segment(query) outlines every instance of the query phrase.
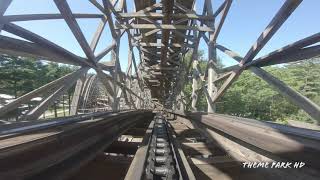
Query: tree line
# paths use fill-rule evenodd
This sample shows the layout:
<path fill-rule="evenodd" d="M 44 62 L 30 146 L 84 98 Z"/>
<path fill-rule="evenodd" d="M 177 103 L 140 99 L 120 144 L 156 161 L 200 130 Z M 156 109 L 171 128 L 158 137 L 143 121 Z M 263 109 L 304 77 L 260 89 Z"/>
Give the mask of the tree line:
<path fill-rule="evenodd" d="M 2 54 L 0 57 L 0 94 L 7 94 L 15 96 L 13 97 L 18 97 L 39 87 L 50 82 L 59 78 L 73 71 L 75 68 L 71 66 L 65 65 L 61 65 L 57 63 L 44 61 L 31 58 L 21 57 L 16 57 Z"/>

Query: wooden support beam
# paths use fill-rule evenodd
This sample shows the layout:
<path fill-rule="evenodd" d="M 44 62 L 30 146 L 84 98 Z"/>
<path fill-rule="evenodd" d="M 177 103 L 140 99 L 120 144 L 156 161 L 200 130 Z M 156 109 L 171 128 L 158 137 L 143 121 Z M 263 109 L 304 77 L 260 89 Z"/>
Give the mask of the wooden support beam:
<path fill-rule="evenodd" d="M 238 62 L 241 62 L 242 58 L 240 55 L 233 51 L 229 49 L 222 45 L 216 44 L 216 48 L 220 50 L 232 58 Z"/>
<path fill-rule="evenodd" d="M 137 81 L 138 86 L 142 92 L 143 88 L 143 83 L 141 79 L 142 77 L 140 76 L 135 57 L 133 50 L 132 40 L 133 41 L 134 41 L 134 37 L 132 35 L 130 30 L 124 30 L 127 32 L 129 48 L 128 61 L 130 66 L 128 67 L 127 76 L 129 72 L 131 77 L 132 73 L 132 65 L 135 70 Z M 157 32 L 159 31 L 157 30 L 152 30 L 144 34 L 141 34 L 141 36 L 137 38 L 138 41 L 144 38 Z M 134 102 L 133 101 L 131 94 L 128 94 L 129 97 L 132 105 L 133 105 L 136 110 L 137 108 Z M 129 77 L 129 89 L 131 89 L 132 81 L 132 79 L 133 78 Z M 127 5 L 125 0 L 124 3 L 125 1 L 123 11 L 126 12 L 127 12 Z M 141 56 L 142 47 L 138 47 Z M 128 20 L 125 20 L 126 23 L 131 24 Z M 131 22 L 133 22 L 132 20 Z"/>
<path fill-rule="evenodd" d="M 176 61 L 172 59 L 168 59 L 168 63 L 169 62 L 178 66 L 182 65 L 181 64 L 178 60 Z"/>
<path fill-rule="evenodd" d="M 129 93 L 122 87 L 121 86 L 116 97 L 118 98 L 116 99 L 120 99 L 122 95 L 123 95 L 125 102 L 125 104 L 129 105 L 129 98 L 128 97 Z M 119 80 L 122 81 L 124 80 Z"/>
<path fill-rule="evenodd" d="M 173 24 L 174 25 L 176 25 L 188 23 L 189 20 L 191 20 L 187 18 L 184 18 L 180 19 L 173 19 L 175 20 Z"/>
<path fill-rule="evenodd" d="M 87 72 L 88 68 L 81 68 L 81 69 L 72 74 L 72 75 L 68 80 L 68 82 L 63 84 L 57 89 L 54 90 L 54 93 L 53 93 L 41 101 L 40 104 L 35 107 L 20 119 L 25 120 L 37 120 L 40 116 L 48 107 L 50 105 L 53 103 L 62 95 L 69 89 L 73 86 L 73 85 L 83 74 Z"/>
<path fill-rule="evenodd" d="M 124 8 L 125 8 L 126 2 L 125 0 L 120 0 L 118 7 L 117 6 L 116 12 L 123 12 Z M 116 5 L 115 3 L 114 8 Z"/>
<path fill-rule="evenodd" d="M 269 84 L 282 95 L 309 114 L 310 116 L 319 122 L 320 122 L 320 118 L 319 120 L 320 114 L 320 107 L 316 104 L 311 101 L 306 97 L 295 91 L 289 87 L 284 83 L 275 77 L 260 68 L 252 66 L 252 67 L 247 68 L 254 73 Z M 230 50 L 225 47 L 223 47 L 226 52 L 232 56 L 229 57 L 233 57 L 236 60 L 243 59 L 238 54 Z M 235 77 L 232 76 L 235 76 L 237 71 L 233 71 L 231 75 L 229 77 L 227 81 L 229 81 Z M 226 83 L 223 84 L 226 85 Z M 212 99 L 215 100 L 217 99 Z"/>
<path fill-rule="evenodd" d="M 84 75 L 81 76 L 83 77 L 80 77 L 77 81 L 74 92 L 72 98 L 72 100 L 69 114 L 72 115 L 76 115 L 78 111 L 80 99 L 82 98 L 81 93 L 83 91 L 85 79 L 87 77 Z"/>
<path fill-rule="evenodd" d="M 128 98 L 130 95 L 128 91 L 123 87 L 120 87 L 117 97 L 117 98 L 121 99 L 120 98 L 122 94 L 122 92 L 125 100 L 126 105 L 127 104 L 129 104 L 129 98 Z M 121 71 L 119 76 L 120 82 L 121 83 L 125 86 L 127 86 L 126 80 L 127 78 L 127 76 Z M 128 89 L 130 89 L 129 87 Z"/>
<path fill-rule="evenodd" d="M 250 62 L 244 65 L 243 68 L 247 68 L 251 66 L 261 67 L 273 65 L 277 64 L 293 62 L 303 60 L 311 59 L 311 58 L 320 56 L 320 45 L 316 45 L 316 46 L 309 47 L 292 51 L 284 53 L 280 53 L 269 58 L 267 57 L 258 59 Z"/>
<path fill-rule="evenodd" d="M 201 36 L 206 43 L 207 44 L 209 44 L 209 38 L 205 35 L 207 34 L 201 33 Z"/>
<path fill-rule="evenodd" d="M 192 26 L 180 25 L 162 24 L 157 25 L 151 24 L 117 24 L 116 27 L 118 29 L 153 29 L 170 30 L 192 30 L 208 32 L 213 32 L 213 29 L 210 28 L 205 26 Z"/>
<path fill-rule="evenodd" d="M 97 1 L 95 0 L 88 0 L 99 10 L 101 11 L 99 12 L 105 13 L 104 7 Z"/>
<path fill-rule="evenodd" d="M 173 47 L 178 48 L 187 47 L 191 47 L 192 49 L 193 45 L 188 44 L 172 43 L 168 44 L 168 46 L 163 45 L 165 44 L 159 43 L 150 43 L 144 42 L 140 42 L 138 43 L 134 43 L 131 45 L 136 46 L 151 47 Z"/>
<path fill-rule="evenodd" d="M 290 56 L 294 58 L 296 58 L 294 54 L 301 59 L 304 58 L 302 54 L 306 55 L 310 54 L 309 56 L 313 54 L 315 56 L 317 55 L 313 53 L 316 51 L 316 47 L 312 48 L 305 48 L 307 46 L 320 42 L 320 33 L 317 33 L 310 36 L 300 40 L 288 45 L 274 51 L 264 56 L 254 60 L 253 61 L 246 64 L 244 65 L 247 66 L 251 66 L 253 62 L 255 65 L 256 63 L 272 61 L 277 61 L 270 64 L 275 64 L 276 62 L 283 63 L 282 61 L 279 61 L 279 57 L 283 59 L 283 56 Z M 290 57 L 286 58 L 290 61 Z M 302 49 L 302 48 L 304 48 L 306 49 Z"/>
<path fill-rule="evenodd" d="M 71 78 L 80 74 L 82 74 L 90 68 L 83 68 L 81 69 L 76 71 L 72 73 L 70 73 L 58 79 L 53 81 L 34 90 L 21 96 L 2 107 L 0 109 L 0 116 L 2 116 L 16 108 L 20 105 L 29 101 L 33 98 L 45 93 L 46 92 L 51 89 L 61 86 L 64 84 L 68 84 Z"/>
<path fill-rule="evenodd" d="M 101 70 L 99 66 L 97 66 L 99 67 L 95 69 L 97 73 L 97 75 L 100 80 L 107 90 L 108 96 L 111 100 L 113 104 L 114 98 L 114 94 L 115 94 L 113 86 L 114 86 L 112 82 L 107 76 L 104 72 L 103 74 L 102 68 Z"/>
<path fill-rule="evenodd" d="M 113 4 L 109 1 L 111 0 L 102 0 L 105 11 L 107 16 L 110 17 L 108 14 L 110 13 L 111 15 L 111 11 L 116 17 L 119 17 L 119 15 L 117 11 L 116 11 L 114 7 L 117 5 L 115 4 Z M 118 1 L 114 1 L 115 3 Z"/>
<path fill-rule="evenodd" d="M 131 53 L 130 55 L 133 66 L 134 67 L 136 76 L 138 81 L 138 85 L 141 90 L 143 89 L 143 84 L 141 78 L 142 78 L 140 74 L 139 76 L 139 71 L 137 65 L 134 53 L 133 52 L 133 46 L 131 40 L 132 39 L 133 39 L 132 35 L 130 33 L 128 29 L 129 34 L 128 32 L 128 35 L 129 47 L 131 51 L 130 53 Z M 140 55 L 141 53 L 141 51 L 142 47 L 139 47 L 140 51 Z"/>
<path fill-rule="evenodd" d="M 81 29 L 72 13 L 72 12 L 66 0 L 54 0 L 55 3 L 60 12 L 61 13 L 70 29 L 77 40 L 82 49 L 86 55 L 89 61 L 95 66 L 95 58 L 93 52 L 88 43 L 86 40 L 86 39 L 81 30 Z"/>
<path fill-rule="evenodd" d="M 167 58 L 172 59 L 177 58 L 180 54 L 179 50 L 178 52 L 172 54 Z"/>
<path fill-rule="evenodd" d="M 1 31 L 4 23 L 2 19 L 5 12 L 9 6 L 11 4 L 12 0 L 1 0 L 0 3 L 0 33 Z"/>
<path fill-rule="evenodd" d="M 225 73 L 221 75 L 216 79 L 215 80 L 214 82 L 218 82 L 227 78 L 232 74 L 232 72 L 229 72 Z"/>
<path fill-rule="evenodd" d="M 140 49 L 143 53 L 147 53 L 156 57 L 160 56 L 158 55 L 160 54 L 157 54 L 151 51 L 150 50 L 143 47 L 140 47 Z"/>
<path fill-rule="evenodd" d="M 179 107 L 180 110 L 183 111 L 185 110 L 185 99 L 186 97 L 184 96 L 183 87 L 185 83 L 187 80 L 191 66 L 192 65 L 194 60 L 197 60 L 197 56 L 198 48 L 202 32 L 193 31 L 193 35 L 194 37 L 192 43 L 193 41 L 193 48 L 192 46 L 193 51 L 191 56 L 191 60 L 187 65 L 183 65 L 186 63 L 182 63 L 179 67 L 181 68 L 180 75 L 178 76 L 177 85 L 178 87 L 174 89 L 174 95 L 178 93 L 180 106 Z M 206 13 L 206 8 L 204 5 L 202 15 L 205 15 Z M 193 22 L 195 21 L 191 20 L 189 25 L 191 26 L 195 23 Z M 185 54 L 188 50 L 189 49 L 185 49 L 182 54 L 185 56 Z M 188 31 L 187 36 L 190 36 L 191 32 L 192 31 Z M 201 27 L 204 23 L 204 21 L 201 21 L 200 25 Z M 182 76 L 183 76 L 183 78 L 179 78 Z M 189 41 L 188 39 L 187 42 Z"/>
<path fill-rule="evenodd" d="M 115 27 L 113 21 L 112 15 L 111 14 L 111 10 L 114 9 L 112 4 L 111 4 L 109 0 L 102 0 L 104 7 L 104 12 L 107 17 L 108 22 L 111 34 L 114 40 L 116 39 L 117 35 L 115 31 Z"/>
<path fill-rule="evenodd" d="M 241 68 L 238 64 L 236 65 L 229 66 L 221 69 L 219 69 L 219 73 L 223 73 L 228 72 L 239 70 Z"/>
<path fill-rule="evenodd" d="M 151 30 L 145 33 L 142 32 L 141 35 L 135 38 L 133 38 L 137 41 L 139 41 L 146 37 L 147 37 L 160 31 L 162 30 L 159 29 L 155 29 Z"/>
<path fill-rule="evenodd" d="M 84 84 L 82 89 L 81 92 L 82 101 L 80 105 L 82 105 L 78 108 L 84 109 L 86 108 L 85 106 L 87 103 L 89 99 L 90 91 L 92 90 L 92 86 L 95 81 L 96 77 L 96 75 L 87 74 L 86 78 L 84 80 Z"/>
<path fill-rule="evenodd" d="M 115 66 L 115 62 L 114 61 L 110 61 L 108 62 L 98 63 L 97 66 L 101 68 L 103 70 L 111 72 L 113 71 Z"/>
<path fill-rule="evenodd" d="M 224 1 L 219 7 L 213 14 L 214 17 L 217 17 L 222 11 L 225 7 L 228 0 L 224 0 Z"/>
<path fill-rule="evenodd" d="M 217 65 L 217 60 L 216 49 L 214 45 L 215 43 L 221 28 L 227 15 L 230 6 L 232 1 L 230 0 L 229 2 L 228 0 L 223 10 L 223 13 L 217 28 L 215 28 L 215 21 L 209 21 L 208 20 L 207 25 L 216 30 L 213 32 L 209 32 L 208 53 L 208 61 L 204 77 L 208 76 L 208 88 L 207 93 L 208 91 L 207 102 L 207 112 L 211 113 L 215 112 L 216 107 L 215 106 L 214 101 L 212 101 L 212 100 L 217 92 L 217 88 L 214 82 L 215 82 L 218 77 L 216 63 Z M 207 14 L 212 15 L 213 15 L 213 10 L 211 0 L 206 0 L 205 2 L 205 6 L 207 10 Z"/>
<path fill-rule="evenodd" d="M 25 41 L 12 38 L 0 35 L 0 52 L 2 53 L 9 54 L 15 56 L 21 56 L 37 58 L 55 62 L 73 65 L 80 66 L 86 66 L 88 65 L 84 61 L 76 59 L 77 60 L 73 59 L 64 56 L 55 52 L 52 52 L 52 49 L 49 49 L 41 46 L 37 44 Z"/>
<path fill-rule="evenodd" d="M 162 67 L 156 66 L 152 66 L 146 70 L 151 71 L 178 71 L 178 68 L 174 67 Z"/>
<path fill-rule="evenodd" d="M 243 59 L 240 63 L 242 65 L 253 60 L 253 59 L 260 51 L 264 46 L 271 38 L 292 13 L 299 5 L 302 1 L 303 0 L 286 0 L 286 1 L 274 17 L 269 24 L 261 34 L 257 40 L 247 53 Z"/>
<path fill-rule="evenodd" d="M 9 6 L 11 4 L 12 0 L 1 0 L 0 5 L 0 16 L 3 16 L 5 12 Z"/>
<path fill-rule="evenodd" d="M 60 19 L 64 19 L 64 17 L 60 14 L 22 14 L 20 15 L 6 15 L 1 18 L 0 17 L 1 21 L 8 22 L 27 21 L 42 20 L 49 20 Z M 99 14 L 84 14 L 76 13 L 72 15 L 77 19 L 80 18 L 90 19 L 92 18 L 96 19 L 97 18 L 103 18 L 103 15 Z"/>
<path fill-rule="evenodd" d="M 119 13 L 119 17 L 122 18 L 140 18 L 144 17 L 151 18 L 162 19 L 164 16 L 164 14 L 160 13 L 155 13 L 151 12 L 145 13 L 134 12 L 130 13 Z M 213 16 L 199 15 L 198 15 L 194 13 L 188 13 L 184 14 L 172 14 L 172 18 L 175 19 L 180 19 L 185 18 L 189 20 L 190 19 L 207 20 L 213 20 Z"/>
<path fill-rule="evenodd" d="M 176 1 L 175 0 L 174 5 L 175 7 L 182 11 L 186 13 L 196 13 L 194 11 L 189 9 L 182 4 Z"/>
<path fill-rule="evenodd" d="M 298 6 L 301 2 L 303 0 L 286 0 L 286 1 L 266 28 L 262 34 L 259 37 L 256 42 L 247 53 L 245 57 L 241 60 L 240 65 L 241 66 L 251 61 L 255 56 L 264 46 L 271 38 L 281 26 L 290 15 Z M 224 93 L 231 85 L 241 73 L 243 71 L 239 70 L 241 71 L 234 71 L 225 82 L 218 91 L 213 99 L 213 103 L 214 102 L 220 97 L 224 94 Z"/>
<path fill-rule="evenodd" d="M 112 50 L 115 48 L 116 44 L 114 41 L 112 44 L 103 50 L 98 54 L 97 55 L 95 61 L 97 62 L 103 58 L 105 56 Z"/>
<path fill-rule="evenodd" d="M 196 106 L 198 98 L 198 90 L 200 85 L 200 81 L 198 69 L 197 66 L 198 68 L 198 62 L 199 64 L 198 60 L 195 59 L 193 62 L 193 66 L 192 83 L 192 89 L 191 100 L 192 98 L 191 107 L 191 111 L 197 111 L 197 107 Z"/>
<path fill-rule="evenodd" d="M 138 98 L 139 99 L 143 101 L 143 100 L 144 99 L 139 96 L 134 92 L 130 89 L 120 82 L 116 81 L 115 83 L 119 86 L 123 88 L 131 94 Z M 106 74 L 101 71 L 99 71 L 99 73 L 102 72 L 103 76 L 104 79 L 111 80 L 113 79 L 110 75 Z"/>
<path fill-rule="evenodd" d="M 217 27 L 215 29 L 214 33 L 212 35 L 213 37 L 212 38 L 214 42 L 216 41 L 219 34 L 223 25 L 229 10 L 232 2 L 232 0 L 226 0 L 226 2 L 223 8 L 222 12 L 222 16 L 219 22 Z M 214 16 L 213 12 L 212 14 L 211 12 L 210 15 Z M 212 11 L 213 10 L 209 11 L 212 12 Z"/>
<path fill-rule="evenodd" d="M 94 53 L 96 49 L 96 48 L 101 36 L 104 29 L 107 21 L 104 19 L 103 18 L 100 22 L 98 27 L 94 35 L 92 41 L 91 39 L 90 47 Z"/>
<path fill-rule="evenodd" d="M 70 52 L 65 49 L 46 39 L 34 33 L 23 28 L 12 23 L 9 23 L 4 25 L 3 30 L 4 30 L 15 35 L 23 38 L 30 41 L 35 43 L 40 46 L 44 48 L 46 48 L 60 56 L 66 57 L 64 58 L 66 59 L 70 59 L 70 61 L 74 61 L 80 64 L 81 64 L 85 63 L 87 66 L 91 66 L 91 64 L 84 59 Z"/>
<path fill-rule="evenodd" d="M 137 12 L 139 13 L 148 12 L 158 9 L 162 7 L 162 4 L 160 3 L 156 3 L 150 6 L 146 7 L 145 8 L 138 11 Z"/>
<path fill-rule="evenodd" d="M 179 31 L 175 31 L 174 34 L 180 37 L 185 39 L 186 40 L 192 42 L 193 44 L 196 40 L 193 36 L 189 36 L 184 34 Z M 173 38 L 175 38 L 174 36 Z"/>
<path fill-rule="evenodd" d="M 117 18 L 118 14 L 115 10 L 114 7 L 114 5 L 108 0 L 102 0 L 103 5 L 104 9 L 104 12 L 107 17 L 108 22 L 113 41 L 116 45 L 114 49 L 113 48 L 111 52 L 112 60 L 115 62 L 115 66 L 113 74 L 113 80 L 112 80 L 114 91 L 113 97 L 113 101 L 112 106 L 113 111 L 117 111 L 119 106 L 118 107 L 119 101 L 117 97 L 118 95 L 118 92 L 120 89 L 116 82 L 117 82 L 122 79 L 121 74 L 118 73 L 121 72 L 121 68 L 119 60 L 119 56 L 120 36 L 120 31 L 116 31 L 114 25 L 112 14 L 113 13 Z"/>
<path fill-rule="evenodd" d="M 194 40 L 194 45 L 191 57 L 191 60 L 186 67 L 187 74 L 189 74 L 190 70 L 191 70 L 191 66 L 194 60 L 198 58 L 198 54 L 197 56 L 199 46 L 200 40 L 202 36 L 203 32 L 198 32 L 194 31 L 195 41 Z M 206 5 L 206 1 L 204 1 L 204 5 L 202 13 L 202 15 L 205 15 L 207 13 L 207 9 L 205 3 Z M 204 23 L 202 20 L 201 25 L 205 24 Z M 189 32 L 191 32 L 190 30 Z"/>
<path fill-rule="evenodd" d="M 163 0 L 162 3 L 163 3 L 162 14 L 164 15 L 162 20 L 162 24 L 171 24 L 172 19 L 173 9 L 174 2 L 170 0 Z M 165 45 L 163 46 L 168 46 L 170 35 L 170 31 L 168 30 L 163 30 L 162 32 L 161 43 Z M 160 57 L 161 65 L 164 66 L 165 66 L 167 61 L 167 56 L 168 48 L 161 48 L 161 59 Z"/>

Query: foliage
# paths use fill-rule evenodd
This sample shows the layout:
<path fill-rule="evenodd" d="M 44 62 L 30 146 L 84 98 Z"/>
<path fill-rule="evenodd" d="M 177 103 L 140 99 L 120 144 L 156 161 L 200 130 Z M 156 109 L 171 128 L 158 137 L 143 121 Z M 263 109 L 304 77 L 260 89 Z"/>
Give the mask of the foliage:
<path fill-rule="evenodd" d="M 225 114 L 262 120 L 274 121 L 284 123 L 288 120 L 297 120 L 307 122 L 313 122 L 312 118 L 308 116 L 305 112 L 290 102 L 276 91 L 268 84 L 250 71 L 244 71 L 228 90 L 225 94 L 217 103 L 217 112 Z M 268 67 L 264 69 L 285 83 L 290 87 L 307 97 L 316 104 L 320 105 L 320 58 L 317 59 L 309 60 L 296 63 Z M 200 91 L 197 106 L 199 111 L 206 111 L 207 103 L 202 91 L 201 93 Z M 192 83 L 190 80 L 185 86 L 184 90 L 188 97 L 191 97 L 192 87 Z M 207 63 L 205 60 L 200 62 L 200 67 Z"/>
<path fill-rule="evenodd" d="M 50 62 L 50 63 L 30 58 L 17 57 L 4 55 L 0 55 L 0 93 L 12 95 L 16 97 L 20 96 L 37 88 L 60 77 L 73 71 L 74 70 L 72 67 L 64 65 L 58 65 L 60 64 Z"/>

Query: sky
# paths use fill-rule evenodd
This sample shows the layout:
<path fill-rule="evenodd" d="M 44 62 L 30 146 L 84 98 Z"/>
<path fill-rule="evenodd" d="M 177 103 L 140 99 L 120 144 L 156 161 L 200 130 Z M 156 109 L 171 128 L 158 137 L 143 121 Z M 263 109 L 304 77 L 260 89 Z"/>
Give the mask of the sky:
<path fill-rule="evenodd" d="M 218 43 L 227 47 L 244 56 L 283 4 L 285 0 L 233 0 L 230 10 L 220 34 L 217 40 Z M 320 14 L 319 10 L 320 4 L 320 0 L 304 0 L 261 51 L 256 57 L 259 57 L 293 42 L 316 33 L 320 32 L 320 25 L 319 20 Z M 64 20 L 42 20 L 40 21 L 16 22 L 16 24 L 40 35 L 74 53 L 81 56 L 85 56 L 79 45 Z M 49 13 L 60 13 L 52 0 L 13 0 L 5 15 L 24 14 Z M 88 0 L 67 0 L 71 8 L 74 13 L 100 13 Z M 99 23 L 99 19 L 77 19 L 78 22 L 89 44 Z M 128 39 L 126 33 L 122 38 L 120 44 L 120 61 L 123 72 L 127 69 L 128 50 Z M 105 29 L 95 52 L 97 54 L 113 42 L 112 41 L 110 32 L 108 27 Z M 236 62 L 222 53 L 218 51 L 218 56 L 222 59 L 222 63 L 226 66 L 234 65 Z M 201 15 L 204 0 L 196 0 L 196 12 Z M 212 0 L 213 8 L 217 9 L 223 0 Z M 207 47 L 203 39 L 200 43 L 200 49 L 204 50 L 206 56 Z M 127 0 L 129 11 L 133 11 L 133 0 Z M 17 38 L 13 35 L 2 31 L 1 34 Z M 104 61 L 110 60 L 110 54 L 101 60 Z M 136 58 L 138 61 L 138 55 L 136 51 Z"/>

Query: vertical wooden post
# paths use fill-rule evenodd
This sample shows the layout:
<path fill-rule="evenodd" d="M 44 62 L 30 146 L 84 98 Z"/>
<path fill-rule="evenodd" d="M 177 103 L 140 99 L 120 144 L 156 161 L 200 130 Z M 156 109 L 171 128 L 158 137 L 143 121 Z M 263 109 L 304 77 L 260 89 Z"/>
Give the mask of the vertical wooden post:
<path fill-rule="evenodd" d="M 133 105 L 134 101 L 133 103 L 132 97 L 130 93 L 128 93 L 129 104 L 128 102 L 128 104 L 130 109 L 132 109 Z M 131 74 L 131 72 L 129 77 L 128 78 L 128 82 L 127 80 L 128 86 L 128 88 L 131 89 L 132 88 L 131 81 L 131 76 L 130 78 Z"/>
<path fill-rule="evenodd" d="M 119 74 L 119 70 L 121 71 L 119 63 L 119 54 L 120 38 L 121 36 L 119 32 L 115 30 L 114 24 L 111 11 L 115 9 L 114 8 L 112 4 L 109 0 L 103 0 L 104 11 L 107 17 L 107 19 L 112 37 L 113 39 L 113 44 L 117 44 L 116 45 L 112 50 L 111 52 L 112 56 L 112 61 L 116 62 L 115 63 L 115 68 L 113 74 L 113 88 L 114 92 L 113 97 L 113 102 L 111 101 L 112 110 L 114 111 L 118 111 L 118 107 L 119 101 L 117 97 L 118 93 L 119 87 L 116 82 L 117 82 L 119 78 L 120 81 Z"/>
<path fill-rule="evenodd" d="M 208 69 L 208 93 L 210 98 L 213 99 L 217 89 L 214 83 L 218 76 L 217 72 L 215 70 L 215 65 L 217 61 L 216 55 L 215 40 L 214 36 L 215 32 L 209 32 L 208 54 L 208 65 L 207 63 Z M 206 4 L 207 12 L 208 15 L 213 15 L 211 0 L 206 0 Z M 210 103 L 207 103 L 207 112 L 211 113 L 215 112 L 215 105 Z M 214 20 L 212 21 L 208 21 L 207 25 L 211 28 L 214 29 L 215 29 Z"/>
<path fill-rule="evenodd" d="M 184 100 L 184 93 L 185 92 L 181 91 L 180 96 L 180 111 L 185 112 L 186 108 L 185 106 L 186 102 Z"/>
<path fill-rule="evenodd" d="M 194 60 L 193 63 L 193 73 L 192 77 L 193 75 L 192 84 L 192 96 L 191 111 L 197 111 L 197 107 L 196 106 L 198 98 L 198 90 L 199 76 L 199 72 L 197 70 L 198 62 L 199 64 L 198 60 Z"/>
<path fill-rule="evenodd" d="M 11 0 L 1 0 L 0 3 L 0 17 L 2 17 L 11 3 L 13 1 Z M 2 29 L 4 25 L 1 21 L 0 19 L 0 34 L 2 30 Z"/>
<path fill-rule="evenodd" d="M 177 97 L 173 102 L 172 106 L 172 110 L 175 111 L 177 108 Z"/>
<path fill-rule="evenodd" d="M 55 101 L 54 104 L 54 115 L 56 119 L 57 116 L 57 101 Z"/>
<path fill-rule="evenodd" d="M 113 89 L 114 93 L 113 95 L 112 110 L 117 112 L 118 108 L 119 101 L 117 97 L 118 93 L 117 93 L 119 89 L 116 83 L 118 81 L 119 77 L 118 73 L 119 69 L 119 56 L 118 58 L 119 52 L 119 46 L 118 42 L 119 44 L 118 36 L 116 39 L 115 37 L 113 41 L 117 42 L 115 47 L 111 52 L 112 57 L 112 61 L 114 61 L 115 65 L 114 71 L 113 74 Z"/>
<path fill-rule="evenodd" d="M 126 73 L 127 77 L 126 79 L 127 79 L 128 88 L 131 89 L 132 87 L 132 77 L 131 79 L 132 73 L 132 61 L 133 51 L 131 46 L 129 46 L 128 61 L 128 65 Z M 129 107 L 131 110 L 133 105 L 134 107 L 134 103 L 132 97 L 130 93 L 128 93 L 128 98 L 130 102 L 128 103 L 129 105 Z M 132 41 L 131 40 L 128 34 L 128 42 Z M 124 1 L 125 5 L 125 11 L 126 9 L 126 1 Z M 130 33 L 130 30 L 126 31 L 129 33 Z"/>
<path fill-rule="evenodd" d="M 71 95 L 69 91 L 68 93 L 68 115 L 70 115 L 71 107 Z"/>
<path fill-rule="evenodd" d="M 70 94 L 69 97 L 69 115 L 76 115 L 79 107 L 79 103 L 80 99 L 84 97 L 81 97 L 81 93 L 84 87 L 84 84 L 86 79 L 86 75 L 84 75 L 80 77 L 77 81 L 73 95 L 71 105 L 70 104 Z"/>
<path fill-rule="evenodd" d="M 140 100 L 139 98 L 136 98 L 136 105 L 137 109 L 141 109 L 141 105 Z M 138 96 L 141 97 L 141 93 L 139 91 Z"/>
<path fill-rule="evenodd" d="M 66 116 L 65 111 L 65 95 L 62 95 L 62 99 L 63 113 L 64 118 Z"/>

